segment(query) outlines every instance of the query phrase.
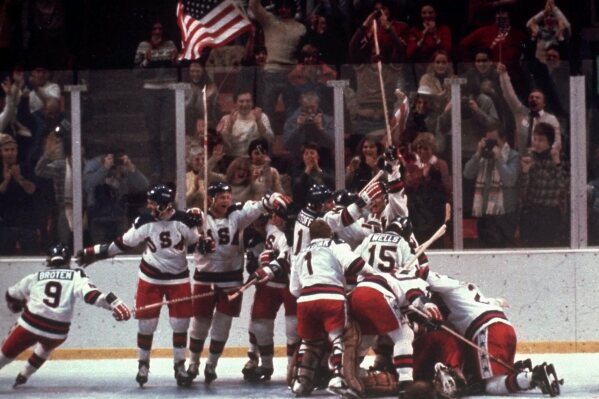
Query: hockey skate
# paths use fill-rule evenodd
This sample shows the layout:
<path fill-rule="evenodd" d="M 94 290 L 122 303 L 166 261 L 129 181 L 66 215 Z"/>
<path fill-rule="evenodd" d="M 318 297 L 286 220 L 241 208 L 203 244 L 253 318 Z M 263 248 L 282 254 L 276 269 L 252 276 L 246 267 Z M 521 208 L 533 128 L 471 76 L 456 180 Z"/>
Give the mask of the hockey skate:
<path fill-rule="evenodd" d="M 136 381 L 139 385 L 139 386 L 143 388 L 144 384 L 146 384 L 148 380 L 149 370 L 149 362 L 147 361 L 139 361 L 138 370 L 138 372 L 136 376 Z"/>
<path fill-rule="evenodd" d="M 405 398 L 407 396 L 406 393 L 410 387 L 414 386 L 414 381 L 400 381 L 398 385 L 398 398 L 401 399 Z"/>
<path fill-rule="evenodd" d="M 516 370 L 521 371 L 532 371 L 533 367 L 532 368 L 532 363 L 530 358 L 526 358 L 528 359 L 516 361 L 513 366 Z"/>
<path fill-rule="evenodd" d="M 345 399 L 356 399 L 360 397 L 359 394 L 354 391 L 350 388 L 342 377 L 336 374 L 329 382 L 327 389 L 327 391 L 333 394 L 338 395 Z"/>
<path fill-rule="evenodd" d="M 259 370 L 258 361 L 255 356 L 250 356 L 250 358 L 243 367 L 242 372 L 245 381 L 255 382 L 260 380 L 260 376 L 257 371 Z"/>
<path fill-rule="evenodd" d="M 13 388 L 17 388 L 17 387 L 26 383 L 28 379 L 20 373 L 17 376 L 13 385 Z"/>
<path fill-rule="evenodd" d="M 181 360 L 174 364 L 174 376 L 176 380 L 179 387 L 190 387 L 193 379 L 188 373 L 185 369 L 185 361 Z"/>
<path fill-rule="evenodd" d="M 187 371 L 187 373 L 192 381 L 199 375 L 199 366 L 200 366 L 199 362 L 190 362 Z"/>
<path fill-rule="evenodd" d="M 540 365 L 538 365 L 533 368 L 532 373 L 531 388 L 540 388 L 543 394 L 549 394 L 551 397 L 560 396 L 560 386 L 564 383 L 563 379 L 558 379 L 554 366 L 545 362 Z"/>
<path fill-rule="evenodd" d="M 215 366 L 211 364 L 206 364 L 204 371 L 204 373 L 205 381 L 204 379 L 205 384 L 209 384 L 215 380 L 217 379 L 217 375 L 215 371 Z"/>

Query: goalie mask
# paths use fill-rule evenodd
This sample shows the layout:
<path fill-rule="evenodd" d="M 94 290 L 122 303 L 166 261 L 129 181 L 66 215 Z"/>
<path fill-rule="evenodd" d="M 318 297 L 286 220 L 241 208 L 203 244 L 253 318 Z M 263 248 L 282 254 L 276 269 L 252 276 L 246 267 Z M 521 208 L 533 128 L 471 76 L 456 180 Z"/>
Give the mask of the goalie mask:
<path fill-rule="evenodd" d="M 148 206 L 152 212 L 155 217 L 161 218 L 164 213 L 172 209 L 173 209 L 173 204 L 175 199 L 175 195 L 173 189 L 164 184 L 157 184 L 148 190 L 147 195 Z"/>
<path fill-rule="evenodd" d="M 441 362 L 435 364 L 435 375 L 433 379 L 433 384 L 439 397 L 452 399 L 461 397 L 466 387 L 466 381 L 461 371 L 458 369 L 446 366 Z"/>
<path fill-rule="evenodd" d="M 69 247 L 61 243 L 60 243 L 50 248 L 47 259 L 47 267 L 70 267 L 71 253 Z"/>

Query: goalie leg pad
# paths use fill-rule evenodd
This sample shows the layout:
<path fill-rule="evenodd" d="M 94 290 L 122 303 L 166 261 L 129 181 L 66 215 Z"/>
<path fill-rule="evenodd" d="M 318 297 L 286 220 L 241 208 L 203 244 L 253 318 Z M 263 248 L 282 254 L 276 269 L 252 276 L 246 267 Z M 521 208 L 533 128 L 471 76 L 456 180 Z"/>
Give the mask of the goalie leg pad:
<path fill-rule="evenodd" d="M 315 372 L 319 365 L 324 351 L 324 342 L 322 339 L 317 341 L 303 341 L 298 351 L 297 357 L 295 374 L 292 385 L 292 391 L 297 395 L 308 395 L 314 388 L 314 384 Z"/>
<path fill-rule="evenodd" d="M 361 332 L 358 323 L 350 321 L 343 334 L 344 351 L 342 356 L 343 376 L 348 386 L 356 392 L 361 393 L 364 391 L 364 386 L 358 376 L 360 352 L 359 354 L 361 336 Z"/>

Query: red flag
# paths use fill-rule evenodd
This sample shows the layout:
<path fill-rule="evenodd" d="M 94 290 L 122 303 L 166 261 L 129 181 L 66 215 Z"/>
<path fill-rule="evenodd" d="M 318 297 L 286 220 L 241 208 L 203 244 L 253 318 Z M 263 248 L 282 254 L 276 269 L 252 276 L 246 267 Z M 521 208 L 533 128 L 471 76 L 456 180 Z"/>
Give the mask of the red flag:
<path fill-rule="evenodd" d="M 180 0 L 177 7 L 177 18 L 182 37 L 182 48 L 179 59 L 198 59 L 204 47 L 209 47 L 217 48 L 226 44 L 248 30 L 251 26 L 251 22 L 245 17 L 232 0 Z"/>

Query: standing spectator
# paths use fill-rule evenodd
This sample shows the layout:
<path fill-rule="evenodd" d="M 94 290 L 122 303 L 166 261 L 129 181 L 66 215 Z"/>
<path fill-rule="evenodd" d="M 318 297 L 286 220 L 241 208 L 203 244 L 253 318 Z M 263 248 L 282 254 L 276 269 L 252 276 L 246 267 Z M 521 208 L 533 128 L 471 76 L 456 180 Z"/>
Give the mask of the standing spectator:
<path fill-rule="evenodd" d="M 477 29 L 465 37 L 461 40 L 457 49 L 457 59 L 461 62 L 468 62 L 475 49 L 484 48 L 490 48 L 493 52 L 493 59 L 507 66 L 511 76 L 518 77 L 526 84 L 522 75 L 522 71 L 519 64 L 522 51 L 522 43 L 525 41 L 526 35 L 511 24 L 511 17 L 510 8 L 506 6 L 499 6 L 495 8 L 495 22 L 484 26 Z"/>
<path fill-rule="evenodd" d="M 568 174 L 561 162 L 560 153 L 561 147 L 554 145 L 557 130 L 550 123 L 540 122 L 533 129 L 532 151 L 521 157 L 521 177 L 520 186 L 522 202 L 522 214 L 520 222 L 520 231 L 523 247 L 551 247 L 565 244 L 563 238 L 565 230 L 564 217 L 566 213 L 564 208 L 568 187 Z"/>
<path fill-rule="evenodd" d="M 407 43 L 407 60 L 414 63 L 427 63 L 435 52 L 439 50 L 444 50 L 447 54 L 451 54 L 452 42 L 451 29 L 447 26 L 437 24 L 437 14 L 434 4 L 430 2 L 425 2 L 421 4 L 420 15 L 420 25 L 412 27 L 409 32 Z"/>
<path fill-rule="evenodd" d="M 268 57 L 264 69 L 265 73 L 264 110 L 269 115 L 274 116 L 278 97 L 282 95 L 286 110 L 293 109 L 293 101 L 287 97 L 287 75 L 297 62 L 296 57 L 297 48 L 306 31 L 305 26 L 294 19 L 296 4 L 290 0 L 277 0 L 275 7 L 276 16 L 270 13 L 261 5 L 261 0 L 249 0 L 249 9 L 253 14 L 255 19 L 261 26 L 264 32 L 265 43 L 268 53 Z"/>
<path fill-rule="evenodd" d="M 25 90 L 29 90 L 29 104 L 30 112 L 33 113 L 43 108 L 49 99 L 54 98 L 52 99 L 60 100 L 61 92 L 59 85 L 49 80 L 50 76 L 49 70 L 44 66 L 37 66 L 32 70 L 27 84 Z"/>
<path fill-rule="evenodd" d="M 320 148 L 316 143 L 309 143 L 304 144 L 302 151 L 302 157 L 303 161 L 301 166 L 302 168 L 296 175 L 293 180 L 293 190 L 294 208 L 298 210 L 303 208 L 307 202 L 307 192 L 306 188 L 312 187 L 314 185 L 323 185 L 327 187 L 334 187 L 334 178 L 331 171 L 323 168 L 320 163 Z"/>
<path fill-rule="evenodd" d="M 506 68 L 503 64 L 499 64 L 497 69 L 499 73 L 501 87 L 506 101 L 513 112 L 517 129 L 515 140 L 515 148 L 521 155 L 525 154 L 531 143 L 533 130 L 538 123 L 543 122 L 551 124 L 555 130 L 555 134 L 554 139 L 550 141 L 557 147 L 562 148 L 562 143 L 559 120 L 553 115 L 545 111 L 545 96 L 543 92 L 537 89 L 533 89 L 528 96 L 528 107 L 522 104 L 515 93 L 511 80 Z"/>
<path fill-rule="evenodd" d="M 378 162 L 379 158 L 383 153 L 384 149 L 382 144 L 370 136 L 365 136 L 360 142 L 356 150 L 356 156 L 351 159 L 346 171 L 346 186 L 349 191 L 354 192 L 359 192 L 374 176 L 379 171 Z"/>
<path fill-rule="evenodd" d="M 174 208 L 175 195 L 174 190 L 162 184 L 153 186 L 147 193 L 147 212 L 137 218 L 130 229 L 110 243 L 97 244 L 86 248 L 78 253 L 78 263 L 84 267 L 98 260 L 109 258 L 136 247 L 141 244 L 146 244 L 139 268 L 139 279 L 135 296 L 137 310 L 135 317 L 138 321 L 137 345 L 138 349 L 138 372 L 135 378 L 141 388 L 148 380 L 153 337 L 158 325 L 161 307 L 147 307 L 147 305 L 159 303 L 165 300 L 181 299 L 168 305 L 169 321 L 172 331 L 174 375 L 178 386 L 190 386 L 192 381 L 185 369 L 187 334 L 192 313 L 190 274 L 186 257 L 188 247 L 196 244 L 200 238 L 198 227 L 201 223 L 200 213 L 180 211 Z"/>
<path fill-rule="evenodd" d="M 487 132 L 484 138 L 479 141 L 477 150 L 470 160 L 466 162 L 463 173 L 465 178 L 476 179 L 472 212 L 472 216 L 477 217 L 478 238 L 483 248 L 509 248 L 515 246 L 515 235 L 518 222 L 518 181 L 520 169 L 520 157 L 517 151 L 513 150 L 506 141 L 505 136 L 500 129 Z"/>
<path fill-rule="evenodd" d="M 236 157 L 246 157 L 249 145 L 252 140 L 263 137 L 271 143 L 275 137 L 267 114 L 263 112 L 262 108 L 254 107 L 253 98 L 250 91 L 242 91 L 233 96 L 236 106 L 234 111 L 227 115 L 223 116 L 217 127 L 217 131 L 222 137 L 225 148 L 225 153 L 229 159 Z"/>
<path fill-rule="evenodd" d="M 530 30 L 531 38 L 536 44 L 535 56 L 542 62 L 546 63 L 546 50 L 552 45 L 560 45 L 569 43 L 571 35 L 571 28 L 570 23 L 562 12 L 555 4 L 554 0 L 547 0 L 545 8 L 528 20 L 526 27 Z"/>
<path fill-rule="evenodd" d="M 321 58 L 324 63 L 333 67 L 338 67 L 344 64 L 347 60 L 347 38 L 343 26 L 345 18 L 341 13 L 334 9 L 334 4 L 331 4 L 332 8 L 331 13 L 327 12 L 326 7 L 322 7 L 311 15 L 308 27 L 308 31 L 302 41 L 303 44 L 312 44 L 320 49 Z"/>
<path fill-rule="evenodd" d="M 225 180 L 231 188 L 231 196 L 233 203 L 243 203 L 252 199 L 254 196 L 252 184 L 251 166 L 250 161 L 247 157 L 237 157 L 228 166 L 225 176 Z"/>
<path fill-rule="evenodd" d="M 323 112 L 320 106 L 320 99 L 316 93 L 312 92 L 306 92 L 300 98 L 300 107 L 292 113 L 286 121 L 284 126 L 283 141 L 285 147 L 292 155 L 296 164 L 298 163 L 300 154 L 298 153 L 297 149 L 307 142 L 314 142 L 322 151 L 326 152 L 323 157 L 323 162 L 328 166 L 332 165 L 332 154 L 334 147 L 334 133 L 333 118 Z"/>
<path fill-rule="evenodd" d="M 407 205 L 409 217 L 413 225 L 413 232 L 418 242 L 425 242 L 445 221 L 446 206 L 450 203 L 451 193 L 451 178 L 448 167 L 447 162 L 437 157 L 436 153 L 437 148 L 434 136 L 430 133 L 425 132 L 418 135 L 412 144 L 418 156 L 412 161 L 408 155 L 404 175 L 406 187 Z M 442 242 L 438 241 L 433 247 L 442 247 Z"/>
<path fill-rule="evenodd" d="M 248 150 L 248 154 L 250 159 L 252 194 L 252 199 L 256 200 L 268 193 L 272 192 L 285 193 L 282 187 L 280 174 L 277 169 L 271 166 L 271 161 L 268 155 L 268 142 L 264 139 L 256 139 L 251 142 Z"/>
<path fill-rule="evenodd" d="M 92 241 L 96 242 L 109 241 L 117 237 L 120 232 L 125 229 L 128 223 L 127 214 L 127 202 L 129 198 L 136 194 L 142 193 L 148 190 L 149 182 L 147 178 L 135 165 L 123 150 L 111 150 L 94 161 L 86 163 L 84 171 L 84 188 L 86 192 L 88 201 L 88 212 L 90 232 Z"/>
<path fill-rule="evenodd" d="M 310 44 L 306 44 L 301 47 L 299 62 L 289 74 L 288 77 L 293 91 L 295 91 L 294 97 L 297 98 L 302 94 L 308 92 L 314 92 L 318 94 L 322 101 L 321 102 L 327 113 L 333 113 L 333 108 L 332 89 L 327 86 L 327 82 L 336 78 L 336 71 L 321 61 L 321 54 L 317 45 Z"/>
<path fill-rule="evenodd" d="M 214 172 L 217 164 L 222 158 L 224 154 L 222 144 L 215 145 L 212 149 L 212 153 L 208 159 L 208 185 L 204 180 L 204 147 L 197 142 L 191 144 L 188 154 L 187 162 L 189 169 L 186 175 L 186 202 L 187 208 L 202 208 L 204 211 L 204 200 L 207 187 L 211 182 L 219 180 L 224 180 L 224 176 Z"/>
<path fill-rule="evenodd" d="M 139 74 L 144 81 L 143 101 L 144 107 L 146 129 L 148 130 L 148 143 L 152 169 L 151 179 L 157 181 L 162 179 L 162 174 L 166 171 L 167 157 L 173 157 L 174 150 L 173 146 L 174 128 L 174 96 L 172 91 L 165 86 L 175 81 L 176 74 L 174 68 L 177 64 L 177 49 L 173 41 L 163 39 L 163 25 L 159 22 L 155 22 L 152 27 L 150 39 L 140 42 L 135 53 L 134 64 L 139 70 Z"/>
<path fill-rule="evenodd" d="M 110 310 L 117 321 L 124 321 L 130 319 L 131 313 L 127 305 L 112 292 L 105 294 L 98 290 L 82 269 L 70 270 L 71 254 L 70 249 L 61 243 L 52 247 L 49 252 L 46 266 L 50 269 L 30 274 L 8 289 L 6 293 L 7 304 L 12 313 L 22 313 L 17 322 L 3 342 L 0 357 L 0 369 L 8 364 L 29 347 L 34 346 L 33 351 L 24 367 L 17 377 L 13 387 L 25 384 L 30 377 L 42 366 L 56 348 L 66 341 L 71 324 L 77 299 L 82 299 L 85 303 Z"/>
<path fill-rule="evenodd" d="M 50 133 L 46 139 L 44 152 L 35 167 L 35 172 L 38 177 L 52 180 L 56 207 L 56 231 L 58 242 L 67 243 L 72 243 L 73 217 L 72 219 L 73 205 L 72 168 L 70 155 L 71 147 L 70 132 L 65 131 L 65 129 L 58 129 Z"/>
<path fill-rule="evenodd" d="M 0 113 L 0 132 L 9 132 L 14 133 L 13 126 L 16 121 L 17 107 L 17 103 L 19 99 L 19 86 L 13 83 L 10 77 L 8 77 L 0 83 L 1 88 L 4 93 L 4 102 L 2 110 Z"/>
<path fill-rule="evenodd" d="M 191 92 L 186 92 L 185 105 L 186 127 L 187 135 L 195 135 L 197 122 L 200 118 L 207 122 L 209 128 L 215 128 L 220 116 L 220 107 L 218 103 L 218 98 L 219 94 L 216 86 L 208 74 L 204 65 L 196 61 L 191 61 L 188 69 Z M 204 115 L 203 91 L 206 86 L 207 108 L 208 116 Z"/>
<path fill-rule="evenodd" d="M 241 69 L 236 81 L 236 92 L 251 92 L 255 105 L 264 109 L 264 92 L 266 85 L 264 67 L 266 63 L 268 55 L 267 48 L 263 45 L 259 39 L 259 35 L 262 31 L 253 24 L 248 38 L 246 42 L 244 55 L 240 62 Z"/>
<path fill-rule="evenodd" d="M 449 84 L 445 84 L 445 79 L 454 77 L 453 67 L 451 66 L 448 54 L 443 49 L 435 52 L 431 58 L 425 74 L 420 77 L 418 89 L 418 93 L 426 97 L 432 110 L 435 114 L 439 115 L 449 100 L 451 93 Z"/>
<path fill-rule="evenodd" d="M 29 255 L 39 255 L 39 232 L 36 227 L 38 223 L 36 212 L 36 181 L 34 172 L 28 164 L 18 162 L 18 149 L 17 144 L 13 137 L 0 132 L 0 156 L 2 164 L 2 174 L 0 178 L 0 255 L 14 255 L 18 253 Z"/>

